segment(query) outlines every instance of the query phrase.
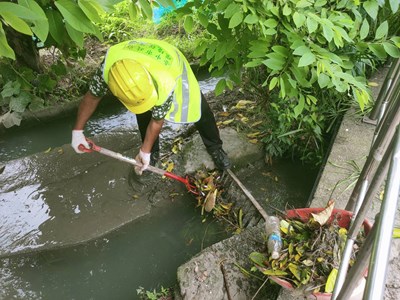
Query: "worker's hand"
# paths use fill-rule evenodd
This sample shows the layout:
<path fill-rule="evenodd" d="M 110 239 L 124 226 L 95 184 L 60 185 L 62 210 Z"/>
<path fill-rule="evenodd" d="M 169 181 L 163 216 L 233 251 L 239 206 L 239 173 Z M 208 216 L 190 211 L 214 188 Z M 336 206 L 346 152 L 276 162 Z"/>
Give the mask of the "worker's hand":
<path fill-rule="evenodd" d="M 142 164 L 142 167 L 136 166 L 134 167 L 136 174 L 141 175 L 144 170 L 148 168 L 150 161 L 150 157 L 151 153 L 142 152 L 141 148 L 135 159 L 138 163 Z"/>
<path fill-rule="evenodd" d="M 77 154 L 78 153 L 85 153 L 85 152 L 80 150 L 79 147 L 81 145 L 86 148 L 90 150 L 90 147 L 83 133 L 83 130 L 73 130 L 72 133 L 72 140 L 71 145 Z"/>

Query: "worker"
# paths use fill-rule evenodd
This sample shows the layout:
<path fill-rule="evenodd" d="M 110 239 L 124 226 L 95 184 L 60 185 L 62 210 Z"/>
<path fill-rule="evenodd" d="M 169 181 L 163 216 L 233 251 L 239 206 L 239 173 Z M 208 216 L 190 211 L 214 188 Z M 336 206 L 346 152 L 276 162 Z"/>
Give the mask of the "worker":
<path fill-rule="evenodd" d="M 78 109 L 77 118 L 72 133 L 72 146 L 77 153 L 84 153 L 79 149 L 79 145 L 90 148 L 83 133 L 85 125 L 96 109 L 101 99 L 109 91 L 120 100 L 127 109 L 136 115 L 142 143 L 135 160 L 143 166 L 134 168 L 139 176 L 149 165 L 153 165 L 158 161 L 160 152 L 159 135 L 165 121 L 176 123 L 194 123 L 208 152 L 213 160 L 217 169 L 224 170 L 230 168 L 230 161 L 222 146 L 222 142 L 214 116 L 203 94 L 200 89 L 199 84 L 186 58 L 176 47 L 164 41 L 149 39 L 136 39 L 123 42 L 110 47 L 101 66 L 94 75 L 89 84 L 89 89 L 81 101 Z"/>

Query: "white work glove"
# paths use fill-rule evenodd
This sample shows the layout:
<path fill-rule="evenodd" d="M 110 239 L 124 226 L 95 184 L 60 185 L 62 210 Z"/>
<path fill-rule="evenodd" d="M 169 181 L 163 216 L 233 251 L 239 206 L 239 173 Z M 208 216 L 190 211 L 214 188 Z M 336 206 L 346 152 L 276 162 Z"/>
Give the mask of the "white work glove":
<path fill-rule="evenodd" d="M 73 130 L 72 133 L 72 140 L 71 145 L 77 154 L 78 153 L 85 153 L 82 151 L 78 149 L 79 145 L 83 145 L 85 148 L 90 149 L 90 147 L 83 133 L 83 130 Z"/>
<path fill-rule="evenodd" d="M 148 168 L 150 161 L 150 157 L 151 153 L 142 152 L 141 148 L 135 159 L 138 163 L 142 164 L 142 167 L 136 166 L 134 167 L 136 174 L 141 175 L 142 175 L 142 172 Z"/>

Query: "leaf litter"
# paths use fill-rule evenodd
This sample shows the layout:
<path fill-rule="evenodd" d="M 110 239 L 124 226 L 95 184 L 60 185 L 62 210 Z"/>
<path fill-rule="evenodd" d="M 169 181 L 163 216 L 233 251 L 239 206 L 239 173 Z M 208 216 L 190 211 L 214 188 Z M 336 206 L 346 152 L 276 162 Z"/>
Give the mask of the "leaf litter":
<path fill-rule="evenodd" d="M 281 218 L 280 227 L 283 245 L 280 257 L 274 260 L 267 252 L 252 252 L 249 257 L 252 264 L 251 272 L 260 272 L 268 276 L 274 276 L 284 280 L 293 286 L 292 287 L 307 293 L 316 293 L 321 292 L 332 293 L 336 279 L 341 259 L 342 253 L 344 249 L 347 237 L 347 229 L 339 226 L 340 214 L 332 214 L 334 202 L 330 201 L 325 210 L 318 214 L 313 214 L 306 223 L 299 218 Z M 365 231 L 361 230 L 353 246 L 350 263 L 350 267 L 353 265 L 359 249 L 365 239 Z"/>

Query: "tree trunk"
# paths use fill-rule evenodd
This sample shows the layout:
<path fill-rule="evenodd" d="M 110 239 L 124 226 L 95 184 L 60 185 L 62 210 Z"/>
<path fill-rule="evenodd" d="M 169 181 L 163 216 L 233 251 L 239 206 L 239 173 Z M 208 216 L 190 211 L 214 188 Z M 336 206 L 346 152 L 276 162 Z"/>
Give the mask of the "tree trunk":
<path fill-rule="evenodd" d="M 25 66 L 39 73 L 43 73 L 43 68 L 40 61 L 39 52 L 31 36 L 26 35 L 18 32 L 9 27 L 5 27 L 5 31 L 7 38 L 7 40 L 10 46 L 14 51 L 16 56 L 16 60 L 18 64 Z"/>

